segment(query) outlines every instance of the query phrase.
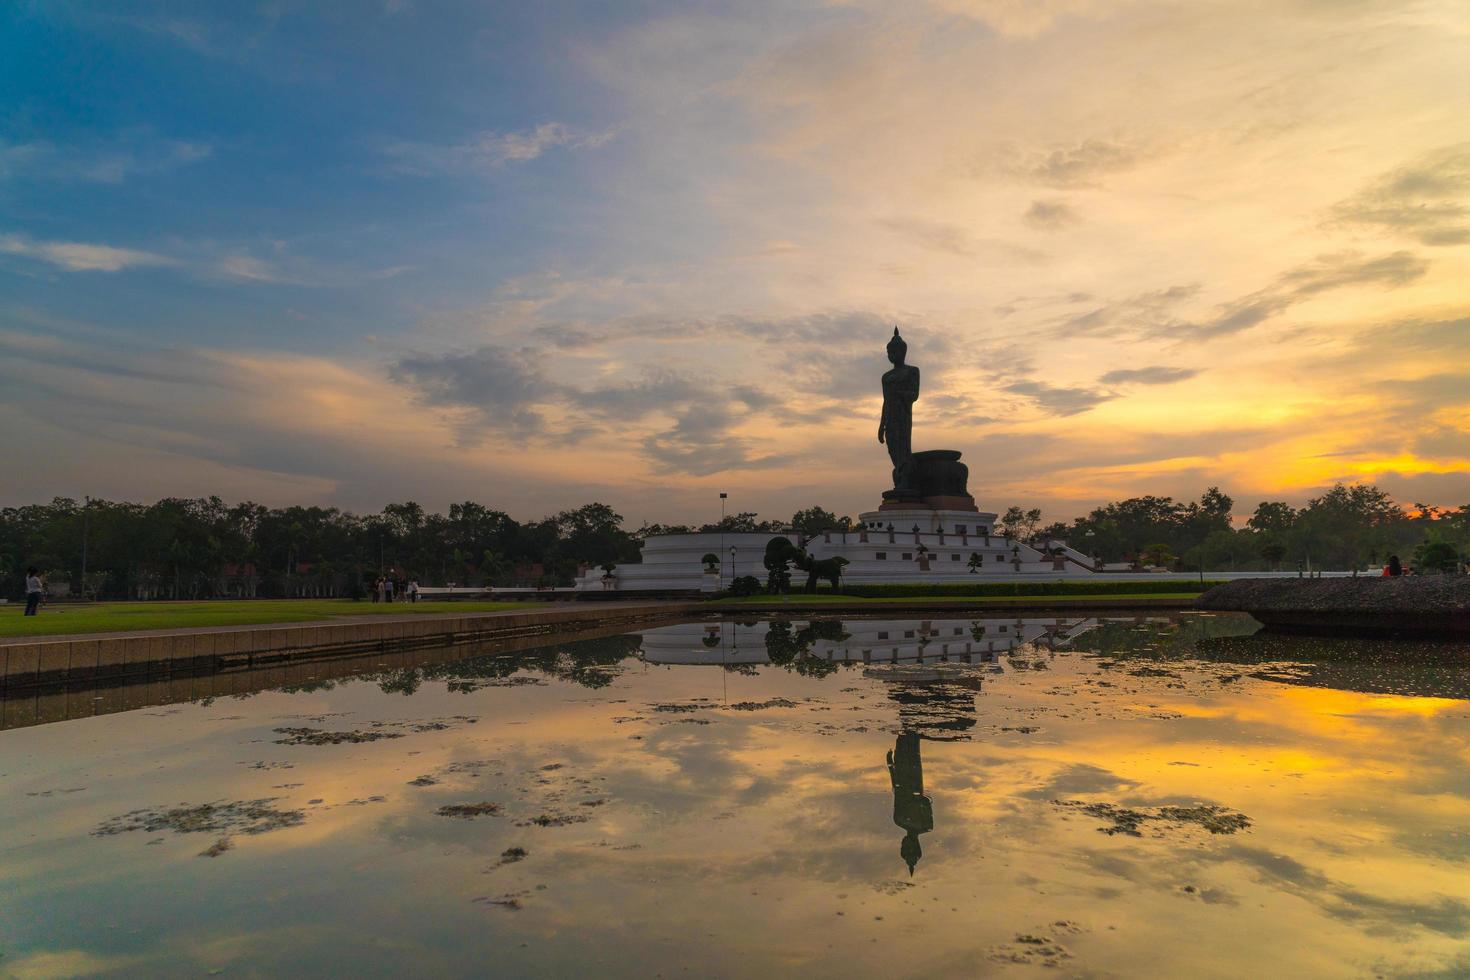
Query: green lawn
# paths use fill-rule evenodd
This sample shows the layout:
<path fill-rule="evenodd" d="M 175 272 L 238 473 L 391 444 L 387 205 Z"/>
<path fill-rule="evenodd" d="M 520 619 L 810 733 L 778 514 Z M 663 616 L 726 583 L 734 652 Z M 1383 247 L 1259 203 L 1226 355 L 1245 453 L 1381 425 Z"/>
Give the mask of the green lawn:
<path fill-rule="evenodd" d="M 792 602 L 806 604 L 889 604 L 901 606 L 918 602 L 963 605 L 1021 604 L 1044 606 L 1084 605 L 1099 602 L 1112 605 L 1115 600 L 1194 600 L 1201 594 L 1196 591 L 1163 593 L 1159 592 L 1082 595 L 1073 594 L 998 596 L 909 595 L 903 596 L 865 597 L 845 595 L 792 593 L 784 599 Z M 715 600 L 712 605 L 741 605 L 782 603 L 783 596 L 758 595 L 747 597 L 729 597 Z"/>
<path fill-rule="evenodd" d="M 36 617 L 23 617 L 23 604 L 15 603 L 0 606 L 0 636 L 36 636 L 155 629 L 287 623 L 325 620 L 340 616 L 458 613 L 505 610 L 541 606 L 545 603 L 533 601 L 451 601 L 381 604 L 343 599 L 305 600 L 230 600 L 187 602 L 103 602 L 92 604 L 55 604 L 43 607 Z"/>

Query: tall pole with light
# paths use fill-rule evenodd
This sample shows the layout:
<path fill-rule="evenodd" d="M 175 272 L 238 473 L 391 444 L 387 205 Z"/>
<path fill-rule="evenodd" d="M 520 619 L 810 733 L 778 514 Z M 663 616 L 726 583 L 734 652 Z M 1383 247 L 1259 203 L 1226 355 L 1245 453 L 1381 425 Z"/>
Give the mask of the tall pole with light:
<path fill-rule="evenodd" d="M 726 512 L 726 503 L 728 495 L 726 492 L 720 492 L 719 496 L 721 504 L 721 517 L 720 526 L 721 542 L 720 546 L 721 560 L 721 566 L 722 570 L 717 585 L 718 589 L 723 590 L 724 584 L 723 562 L 725 522 Z"/>
<path fill-rule="evenodd" d="M 86 598 L 88 557 L 88 546 L 89 516 L 91 500 L 89 495 L 84 495 L 83 519 L 81 561 L 81 579 L 79 593 L 84 600 Z"/>

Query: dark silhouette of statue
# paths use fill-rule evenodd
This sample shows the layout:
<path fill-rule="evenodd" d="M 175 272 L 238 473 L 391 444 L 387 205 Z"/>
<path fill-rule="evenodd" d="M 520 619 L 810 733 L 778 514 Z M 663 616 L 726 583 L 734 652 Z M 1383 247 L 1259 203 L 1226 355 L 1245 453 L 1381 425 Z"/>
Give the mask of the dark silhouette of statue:
<path fill-rule="evenodd" d="M 922 764 L 920 753 L 921 738 L 917 733 L 906 731 L 898 736 L 894 749 L 887 754 L 887 761 L 894 795 L 893 822 L 907 833 L 900 846 L 900 852 L 912 875 L 922 854 L 919 835 L 933 829 L 932 803 L 924 794 Z"/>
<path fill-rule="evenodd" d="M 920 388 L 920 373 L 917 367 L 905 364 L 907 346 L 895 325 L 893 336 L 887 344 L 887 355 L 894 367 L 882 376 L 883 405 L 877 440 L 886 444 L 893 466 L 894 489 L 901 491 L 912 491 L 914 486 L 912 456 L 913 403 L 918 399 Z"/>
<path fill-rule="evenodd" d="M 781 591 L 790 592 L 788 564 L 808 573 L 806 588 L 807 593 L 816 593 L 819 579 L 826 579 L 834 590 L 839 587 L 843 567 L 850 563 L 848 559 L 839 556 L 825 559 L 815 558 L 783 536 L 771 538 L 765 549 L 764 563 L 771 575 L 767 585 L 784 585 Z M 776 592 L 778 588 L 770 587 L 767 591 Z"/>
<path fill-rule="evenodd" d="M 886 445 L 893 467 L 893 488 L 883 492 L 884 508 L 904 509 L 915 505 L 953 510 L 977 511 L 974 500 L 967 490 L 968 467 L 960 461 L 960 451 L 941 449 L 914 452 L 912 438 L 914 404 L 920 393 L 920 370 L 906 363 L 907 345 L 896 326 L 887 346 L 887 356 L 894 366 L 882 376 L 883 403 L 877 441 Z"/>

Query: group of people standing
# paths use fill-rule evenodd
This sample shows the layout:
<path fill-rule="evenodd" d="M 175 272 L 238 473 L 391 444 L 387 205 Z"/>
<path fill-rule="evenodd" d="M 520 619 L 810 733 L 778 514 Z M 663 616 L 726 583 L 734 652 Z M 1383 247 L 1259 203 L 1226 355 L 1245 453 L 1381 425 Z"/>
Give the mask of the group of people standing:
<path fill-rule="evenodd" d="M 401 601 L 416 603 L 419 595 L 419 586 L 416 580 L 409 580 L 405 583 L 401 581 L 395 581 L 391 576 L 380 576 L 373 582 L 371 590 L 371 598 L 373 603 L 383 602 L 388 603 L 395 601 L 395 595 Z"/>

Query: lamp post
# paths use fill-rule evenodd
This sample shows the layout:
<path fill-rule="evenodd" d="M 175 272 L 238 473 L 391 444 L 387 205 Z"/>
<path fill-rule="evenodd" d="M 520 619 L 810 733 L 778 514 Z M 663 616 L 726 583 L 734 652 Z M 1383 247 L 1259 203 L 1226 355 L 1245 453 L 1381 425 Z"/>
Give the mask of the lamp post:
<path fill-rule="evenodd" d="M 728 494 L 720 491 L 719 496 L 721 504 L 721 519 L 720 524 L 721 546 L 721 552 L 723 555 L 724 547 L 725 518 L 726 504 Z M 723 567 L 716 586 L 720 589 L 723 589 L 724 580 Z"/>
<path fill-rule="evenodd" d="M 88 542 L 90 499 L 90 495 L 84 495 L 82 544 L 81 557 L 81 573 L 80 594 L 85 600 L 87 586 Z"/>

